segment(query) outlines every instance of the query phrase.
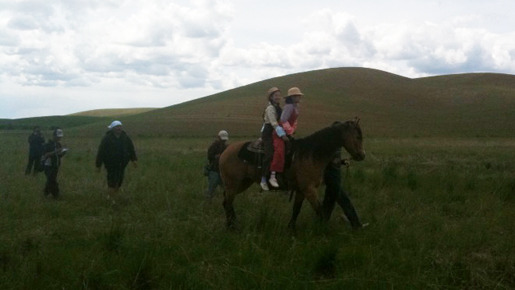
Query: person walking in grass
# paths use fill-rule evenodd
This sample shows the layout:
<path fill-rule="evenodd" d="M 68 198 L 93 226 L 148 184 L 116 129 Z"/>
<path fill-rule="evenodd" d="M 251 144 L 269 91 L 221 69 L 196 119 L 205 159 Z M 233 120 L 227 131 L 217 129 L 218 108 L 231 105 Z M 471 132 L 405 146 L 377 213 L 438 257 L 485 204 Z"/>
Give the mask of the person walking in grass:
<path fill-rule="evenodd" d="M 44 144 L 43 153 L 41 158 L 43 165 L 46 178 L 46 182 L 44 190 L 44 195 L 47 196 L 51 193 L 54 198 L 58 198 L 60 195 L 59 185 L 57 181 L 57 177 L 58 173 L 61 163 L 61 159 L 66 153 L 67 149 L 62 146 L 61 141 L 64 135 L 62 129 L 57 128 L 53 132 L 53 138 L 48 140 L 47 144 Z"/>
<path fill-rule="evenodd" d="M 207 154 L 208 162 L 209 162 L 208 167 L 207 173 L 208 181 L 208 188 L 206 192 L 206 197 L 210 199 L 214 196 L 217 186 L 223 186 L 219 170 L 219 159 L 224 150 L 227 148 L 227 142 L 229 138 L 228 132 L 222 129 L 218 134 L 218 135 L 215 141 L 209 146 Z"/>
<path fill-rule="evenodd" d="M 108 194 L 107 198 L 112 200 L 113 205 L 115 202 L 115 197 L 121 186 L 124 178 L 124 172 L 129 161 L 132 161 L 134 167 L 137 167 L 137 158 L 134 145 L 131 139 L 123 129 L 121 121 L 116 120 L 111 123 L 99 146 L 96 159 L 96 167 L 98 172 L 100 172 L 102 164 L 106 167 L 107 174 Z"/>
<path fill-rule="evenodd" d="M 325 168 L 323 179 L 326 185 L 325 192 L 325 196 L 323 202 L 324 219 L 329 220 L 336 203 L 341 207 L 344 212 L 344 214 L 350 223 L 353 229 L 361 229 L 369 224 L 362 224 L 352 203 L 344 189 L 342 188 L 341 179 L 341 164 L 348 166 L 348 161 L 341 158 L 341 149 L 335 153 L 331 162 Z"/>
<path fill-rule="evenodd" d="M 42 157 L 45 140 L 41 133 L 39 126 L 35 126 L 31 134 L 28 138 L 29 148 L 29 154 L 28 163 L 26 167 L 25 174 L 30 176 L 31 172 L 35 175 L 39 171 L 40 167 L 41 157 Z"/>

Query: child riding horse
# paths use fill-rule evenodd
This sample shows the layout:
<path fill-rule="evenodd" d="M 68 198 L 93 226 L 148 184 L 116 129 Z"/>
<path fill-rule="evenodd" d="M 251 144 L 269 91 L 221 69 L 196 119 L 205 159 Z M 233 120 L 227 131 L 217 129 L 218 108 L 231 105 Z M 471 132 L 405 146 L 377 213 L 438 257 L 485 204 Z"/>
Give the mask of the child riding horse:
<path fill-rule="evenodd" d="M 305 198 L 309 201 L 318 216 L 323 217 L 321 204 L 318 199 L 317 190 L 321 183 L 324 170 L 334 154 L 339 148 L 344 147 L 354 160 L 361 161 L 366 157 L 362 142 L 362 133 L 359 123 L 359 118 L 344 123 L 336 122 L 333 125 L 316 132 L 305 138 L 295 140 L 293 146 L 294 153 L 292 164 L 287 176 L 289 188 L 296 193 L 289 227 L 294 228 L 296 220 Z M 226 213 L 226 222 L 228 227 L 234 226 L 236 218 L 233 206 L 233 202 L 236 195 L 246 190 L 252 184 L 261 182 L 261 171 L 257 166 L 249 164 L 238 157 L 238 153 L 246 142 L 238 142 L 229 146 L 220 157 L 220 172 L 225 189 L 223 205 Z"/>

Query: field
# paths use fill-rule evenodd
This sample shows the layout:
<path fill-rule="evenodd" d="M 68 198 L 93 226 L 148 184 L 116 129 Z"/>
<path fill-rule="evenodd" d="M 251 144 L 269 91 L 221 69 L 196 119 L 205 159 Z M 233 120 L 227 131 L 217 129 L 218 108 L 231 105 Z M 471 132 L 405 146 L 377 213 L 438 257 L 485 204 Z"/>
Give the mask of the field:
<path fill-rule="evenodd" d="M 212 140 L 208 138 L 180 138 L 133 136 L 140 160 L 138 168 L 128 167 L 121 200 L 114 207 L 106 200 L 105 172 L 95 173 L 94 160 L 100 137 L 86 137 L 76 133 L 65 136 L 64 143 L 72 149 L 65 158 L 59 176 L 62 199 L 43 198 L 44 175 L 24 176 L 28 131 L 0 131 L 0 161 L 0 289 L 511 289 L 515 288 L 515 138 L 386 137 L 364 138 L 368 157 L 362 162 L 355 162 L 342 174 L 343 181 L 362 220 L 371 224 L 363 230 L 353 232 L 338 207 L 328 225 L 319 223 L 308 203 L 304 203 L 295 234 L 286 228 L 292 206 L 286 194 L 275 192 L 259 192 L 257 185 L 236 198 L 235 208 L 239 224 L 238 232 L 225 229 L 221 192 L 210 202 L 203 197 L 208 183 L 202 175 L 206 149 Z"/>

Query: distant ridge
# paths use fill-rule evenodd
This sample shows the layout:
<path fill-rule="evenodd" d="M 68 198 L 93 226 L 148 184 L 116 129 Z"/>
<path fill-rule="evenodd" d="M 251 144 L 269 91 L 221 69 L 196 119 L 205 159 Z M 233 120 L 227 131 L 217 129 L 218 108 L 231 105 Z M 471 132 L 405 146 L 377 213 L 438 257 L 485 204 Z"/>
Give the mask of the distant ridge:
<path fill-rule="evenodd" d="M 124 108 L 120 109 L 102 109 L 85 111 L 72 114 L 69 115 L 72 116 L 80 116 L 101 117 L 114 117 L 131 115 L 143 113 L 151 111 L 157 109 L 155 108 Z"/>
<path fill-rule="evenodd" d="M 481 73 L 472 73 L 440 76 L 412 79 L 379 70 L 364 68 L 332 68 L 288 75 L 265 80 L 172 106 L 132 115 L 124 115 L 123 122 L 126 130 L 136 136 L 213 136 L 221 129 L 228 130 L 231 135 L 251 138 L 258 137 L 262 122 L 262 114 L 267 102 L 265 93 L 269 87 L 276 86 L 280 88 L 284 97 L 291 86 L 298 86 L 305 95 L 302 100 L 297 137 L 305 136 L 328 125 L 337 120 L 344 121 L 359 115 L 366 137 L 515 137 L 515 76 L 507 74 Z M 97 135 L 105 131 L 106 122 L 112 118 L 103 118 L 86 120 L 76 130 L 79 135 Z M 82 116 L 65 116 L 71 120 Z"/>

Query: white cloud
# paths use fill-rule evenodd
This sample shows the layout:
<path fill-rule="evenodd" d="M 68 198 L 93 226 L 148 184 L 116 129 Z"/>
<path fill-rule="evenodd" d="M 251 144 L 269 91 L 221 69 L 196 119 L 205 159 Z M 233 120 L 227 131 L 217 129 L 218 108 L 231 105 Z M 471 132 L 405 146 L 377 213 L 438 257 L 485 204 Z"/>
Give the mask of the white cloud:
<path fill-rule="evenodd" d="M 515 21 L 511 14 L 515 4 L 508 0 L 435 2 L 419 1 L 377 1 L 373 4 L 348 0 L 306 1 L 280 1 L 271 6 L 266 1 L 198 0 L 154 1 L 132 0 L 74 0 L 46 1 L 31 0 L 0 4 L 0 100 L 4 105 L 0 107 L 0 117 L 20 117 L 43 109 L 28 110 L 36 102 L 26 102 L 27 97 L 60 101 L 48 109 L 56 114 L 70 113 L 76 110 L 107 107 L 165 106 L 272 77 L 314 69 L 343 66 L 360 66 L 376 68 L 411 77 L 451 73 L 484 71 L 515 73 Z M 102 102 L 108 95 L 110 103 Z M 402 10 L 394 9 L 401 4 Z"/>

